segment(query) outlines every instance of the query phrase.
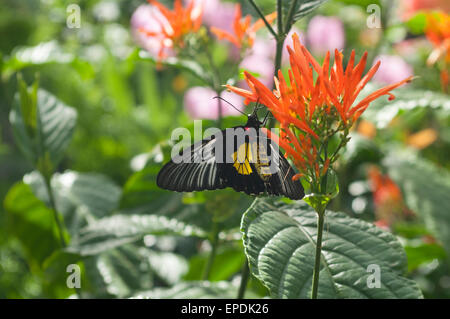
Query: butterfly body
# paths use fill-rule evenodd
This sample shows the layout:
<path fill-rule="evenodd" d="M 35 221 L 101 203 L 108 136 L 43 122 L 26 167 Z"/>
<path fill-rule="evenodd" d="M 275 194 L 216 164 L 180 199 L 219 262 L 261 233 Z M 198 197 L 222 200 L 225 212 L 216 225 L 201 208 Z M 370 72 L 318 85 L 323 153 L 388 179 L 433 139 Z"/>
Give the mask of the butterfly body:
<path fill-rule="evenodd" d="M 223 130 L 203 140 L 198 142 L 183 150 L 179 155 L 172 158 L 160 171 L 157 178 L 157 185 L 164 189 L 181 192 L 187 192 L 220 189 L 231 187 L 236 191 L 245 193 L 249 195 L 260 195 L 265 193 L 269 195 L 284 196 L 293 199 L 301 199 L 304 195 L 304 190 L 299 180 L 293 181 L 292 178 L 296 173 L 278 149 L 277 145 L 260 130 L 262 124 L 255 115 L 249 115 L 247 123 L 243 126 L 239 126 Z"/>

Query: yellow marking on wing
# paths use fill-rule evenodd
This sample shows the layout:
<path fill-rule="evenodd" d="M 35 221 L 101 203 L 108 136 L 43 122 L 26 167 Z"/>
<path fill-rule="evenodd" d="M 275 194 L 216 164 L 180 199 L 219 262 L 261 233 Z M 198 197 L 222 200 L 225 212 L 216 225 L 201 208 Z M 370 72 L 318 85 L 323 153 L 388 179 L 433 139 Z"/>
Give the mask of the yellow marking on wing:
<path fill-rule="evenodd" d="M 237 171 L 239 174 L 244 175 L 249 175 L 252 173 L 252 169 L 250 163 L 251 161 L 252 163 L 252 154 L 251 150 L 250 145 L 249 143 L 243 143 L 243 144 L 239 146 L 238 150 L 232 154 L 232 155 L 234 162 L 233 166 Z"/>

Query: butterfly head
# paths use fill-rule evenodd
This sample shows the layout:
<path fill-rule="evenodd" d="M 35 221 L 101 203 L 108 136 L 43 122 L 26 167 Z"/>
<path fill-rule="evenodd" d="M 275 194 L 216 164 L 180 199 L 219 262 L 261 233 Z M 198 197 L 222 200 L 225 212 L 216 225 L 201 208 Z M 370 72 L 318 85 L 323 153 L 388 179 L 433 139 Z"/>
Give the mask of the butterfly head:
<path fill-rule="evenodd" d="M 248 118 L 247 122 L 245 126 L 247 127 L 251 127 L 258 128 L 264 124 L 260 121 L 255 113 L 251 113 L 253 114 L 248 114 Z"/>

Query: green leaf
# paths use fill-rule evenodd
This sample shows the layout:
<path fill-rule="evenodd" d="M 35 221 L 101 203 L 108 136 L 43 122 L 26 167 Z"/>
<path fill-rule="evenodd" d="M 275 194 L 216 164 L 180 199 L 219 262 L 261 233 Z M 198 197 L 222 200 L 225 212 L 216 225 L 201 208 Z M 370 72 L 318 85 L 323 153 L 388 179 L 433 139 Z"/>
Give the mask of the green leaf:
<path fill-rule="evenodd" d="M 310 13 L 328 0 L 298 0 L 295 9 L 294 7 L 293 19 L 292 23 L 294 23 Z M 282 3 L 283 9 L 283 13 L 284 17 L 287 17 L 290 9 L 294 0 L 287 1 L 285 0 Z"/>
<path fill-rule="evenodd" d="M 138 52 L 138 53 L 136 58 L 141 60 L 145 60 L 150 61 L 156 64 L 160 64 L 181 69 L 189 72 L 196 77 L 206 84 L 211 84 L 211 77 L 210 72 L 206 70 L 197 62 L 193 60 L 186 59 L 175 57 L 170 57 L 160 61 L 155 60 L 148 52 L 142 50 Z M 136 56 L 134 53 L 133 56 Z"/>
<path fill-rule="evenodd" d="M 102 253 L 102 254 L 85 259 L 86 276 L 89 286 L 83 289 L 91 292 L 95 297 L 105 297 L 114 296 L 122 298 L 130 296 L 134 291 L 138 291 L 151 288 L 153 281 L 153 276 L 148 263 L 145 262 L 145 248 L 138 248 L 131 245 L 127 245 L 122 247 Z"/>
<path fill-rule="evenodd" d="M 387 98 L 381 98 L 371 103 L 369 108 L 364 112 L 363 117 L 372 122 L 379 128 L 384 128 L 398 115 L 405 111 L 409 111 L 418 108 L 423 108 L 440 109 L 444 110 L 447 114 L 450 113 L 450 101 L 447 95 L 437 92 L 406 88 L 395 89 L 396 100 L 389 102 L 388 103 Z M 377 88 L 372 85 L 368 85 L 360 95 L 361 98 L 367 95 L 365 93 L 374 91 Z"/>
<path fill-rule="evenodd" d="M 171 288 L 157 288 L 150 291 L 141 292 L 133 296 L 133 298 L 146 299 L 235 299 L 238 292 L 238 287 L 230 282 L 216 282 L 212 283 L 207 281 L 200 281 L 198 282 L 192 282 L 180 283 Z M 258 297 L 248 291 L 247 292 L 245 298 L 256 298 Z"/>
<path fill-rule="evenodd" d="M 22 245 L 26 254 L 28 260 L 32 267 L 41 267 L 46 258 L 50 256 L 55 250 L 59 249 L 59 241 L 53 216 L 53 212 L 41 201 L 34 195 L 31 188 L 22 182 L 18 182 L 11 188 L 6 196 L 4 203 L 4 207 L 7 214 L 6 219 L 7 223 L 6 228 L 9 234 L 17 238 Z"/>
<path fill-rule="evenodd" d="M 437 239 L 441 241 L 448 254 L 450 254 L 450 196 L 450 175 L 447 170 L 434 166 L 433 164 L 410 154 L 393 154 L 386 159 L 385 164 L 387 166 L 389 175 L 401 188 L 407 206 L 420 216 L 427 228 Z"/>
<path fill-rule="evenodd" d="M 170 252 L 166 252 L 154 251 L 149 250 L 147 254 L 148 261 L 152 270 L 157 277 L 162 280 L 168 285 L 172 285 L 180 281 L 181 278 L 185 275 L 188 270 L 188 264 L 187 260 L 183 257 L 179 255 Z"/>
<path fill-rule="evenodd" d="M 423 244 L 416 246 L 405 245 L 405 251 L 407 255 L 408 261 L 408 271 L 410 272 L 416 269 L 423 264 L 433 261 L 435 259 L 446 259 L 446 253 L 444 249 L 439 245 L 434 243 L 432 244 Z"/>
<path fill-rule="evenodd" d="M 414 281 L 401 277 L 407 266 L 406 257 L 401 245 L 394 236 L 366 222 L 351 218 L 342 213 L 327 211 L 325 217 L 325 228 L 321 261 L 322 261 L 319 284 L 319 298 L 419 298 L 423 296 Z M 244 245 L 253 275 L 261 280 L 275 298 L 310 298 L 314 263 L 317 216 L 315 212 L 302 202 L 292 204 L 272 203 L 257 199 L 244 215 L 242 222 L 242 230 L 244 234 Z M 369 265 L 376 265 L 380 267 L 380 288 L 369 288 L 368 281 L 373 273 L 368 270 Z"/>
<path fill-rule="evenodd" d="M 173 219 L 162 216 L 152 215 L 129 215 L 117 214 L 110 217 L 106 217 L 94 222 L 80 230 L 80 234 L 78 242 L 68 247 L 67 250 L 71 252 L 78 253 L 82 255 L 94 255 L 99 253 L 140 239 L 149 234 L 156 234 L 206 237 L 207 235 L 203 230 Z"/>
<path fill-rule="evenodd" d="M 121 189 L 107 177 L 103 175 L 94 173 L 80 173 L 68 170 L 63 173 L 56 173 L 52 175 L 51 183 L 56 203 L 57 211 L 63 215 L 65 225 L 72 237 L 72 241 L 76 240 L 80 228 L 102 217 L 107 216 L 117 209 L 121 193 Z M 24 182 L 32 187 L 34 194 L 41 200 L 49 205 L 49 199 L 42 175 L 39 172 L 35 171 L 24 176 Z"/>
<path fill-rule="evenodd" d="M 245 260 L 245 256 L 241 247 L 223 247 L 223 244 L 218 250 L 212 266 L 210 274 L 208 279 L 211 281 L 217 281 L 228 280 L 232 276 L 241 270 Z M 185 280 L 201 280 L 210 252 L 207 253 L 193 256 L 189 262 L 189 272 L 184 277 Z"/>
<path fill-rule="evenodd" d="M 31 163 L 44 169 L 44 163 L 48 171 L 48 165 L 56 166 L 62 157 L 71 140 L 76 123 L 77 115 L 76 110 L 66 105 L 60 101 L 54 96 L 44 90 L 40 89 L 37 92 L 37 101 L 36 136 L 30 136 L 26 123 L 29 123 L 30 119 L 29 112 L 23 114 L 22 110 L 29 108 L 21 106 L 34 98 L 31 96 L 25 101 L 17 94 L 15 98 L 15 104 L 10 113 L 10 120 L 18 146 Z"/>

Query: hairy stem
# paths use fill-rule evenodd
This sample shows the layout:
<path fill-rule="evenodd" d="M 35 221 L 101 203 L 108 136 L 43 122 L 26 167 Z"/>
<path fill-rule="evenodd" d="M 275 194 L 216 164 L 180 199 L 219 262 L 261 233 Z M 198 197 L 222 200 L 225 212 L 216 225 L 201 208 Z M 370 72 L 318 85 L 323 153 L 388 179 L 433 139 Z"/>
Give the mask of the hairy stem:
<path fill-rule="evenodd" d="M 322 240 L 324 221 L 325 210 L 324 209 L 318 213 L 317 235 L 316 248 L 314 270 L 312 286 L 312 291 L 311 298 L 313 299 L 317 299 L 319 282 L 320 264 L 321 260 Z"/>
<path fill-rule="evenodd" d="M 243 299 L 244 297 L 247 286 L 248 281 L 250 276 L 250 272 L 247 258 L 245 258 L 245 261 L 242 269 L 240 286 L 239 289 L 237 299 Z"/>

